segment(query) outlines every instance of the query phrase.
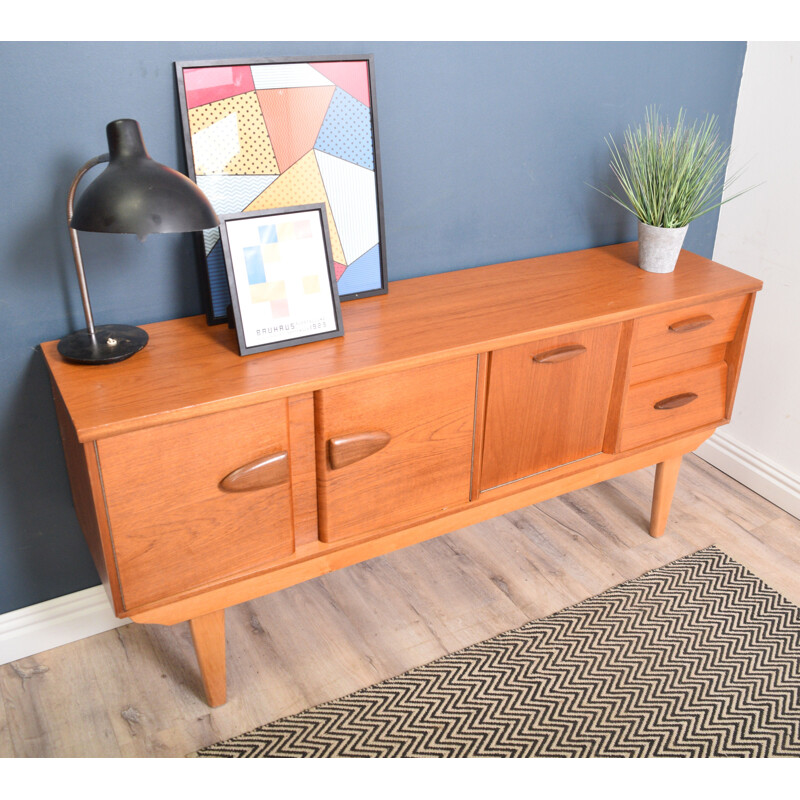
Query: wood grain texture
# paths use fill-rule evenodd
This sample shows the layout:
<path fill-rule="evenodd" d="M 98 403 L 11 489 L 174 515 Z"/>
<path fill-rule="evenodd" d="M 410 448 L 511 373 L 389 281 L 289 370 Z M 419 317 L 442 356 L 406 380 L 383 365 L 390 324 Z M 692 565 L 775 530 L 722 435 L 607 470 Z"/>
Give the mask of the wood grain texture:
<path fill-rule="evenodd" d="M 94 443 L 83 444 L 79 442 L 57 386 L 51 381 L 55 406 L 75 511 L 92 559 L 117 614 L 123 611 L 112 543 L 110 537 Z"/>
<path fill-rule="evenodd" d="M 636 322 L 632 349 L 632 364 L 639 364 L 689 352 L 733 340 L 748 299 L 746 295 L 724 300 L 695 304 L 690 308 L 642 317 Z M 696 324 L 698 319 L 705 320 L 706 324 Z"/>
<path fill-rule="evenodd" d="M 189 619 L 209 701 L 219 703 L 225 690 L 222 609 L 453 530 L 653 463 L 669 463 L 697 445 L 725 420 L 744 347 L 751 294 L 761 283 L 687 253 L 682 255 L 676 274 L 651 276 L 635 267 L 635 252 L 625 245 L 398 282 L 387 295 L 354 302 L 345 337 L 240 359 L 229 331 L 204 327 L 191 319 L 149 326 L 150 346 L 128 362 L 90 370 L 60 361 L 50 342 L 42 347 L 53 377 L 70 467 L 78 475 L 76 496 L 118 612 L 139 621 L 172 624 Z M 655 512 L 657 529 L 667 517 L 670 481 L 664 478 Z"/>
<path fill-rule="evenodd" d="M 629 384 L 634 385 L 665 376 L 683 372 L 717 363 L 722 363 L 726 361 L 729 344 L 723 342 L 712 346 L 689 351 L 682 351 L 666 358 L 660 359 L 631 366 L 629 376 Z"/>
<path fill-rule="evenodd" d="M 182 757 L 202 747 L 406 671 L 448 652 L 549 614 L 712 543 L 749 568 L 793 602 L 800 605 L 800 522 L 691 454 L 684 459 L 674 497 L 667 535 L 655 540 L 643 534 L 650 508 L 654 469 L 650 467 L 492 519 L 232 608 L 227 612 L 229 700 L 213 710 L 205 704 L 195 664 L 188 624 L 172 627 L 128 625 L 0 668 L 0 707 L 6 706 L 6 734 L 0 733 L 0 754 L 21 758 L 84 757 Z"/>
<path fill-rule="evenodd" d="M 41 751 L 57 752 L 64 757 L 99 757 L 116 744 L 111 721 L 112 711 L 103 703 L 93 668 L 90 640 L 80 640 L 68 651 L 58 648 L 50 652 L 45 660 L 38 656 L 21 659 L 0 668 L 0 691 L 3 697 L 15 757 L 29 757 Z"/>
<path fill-rule="evenodd" d="M 681 394 L 671 396 L 658 401 L 654 405 L 654 409 L 659 410 L 669 410 L 682 407 L 698 399 L 698 395 L 693 392 L 686 392 Z"/>
<path fill-rule="evenodd" d="M 630 387 L 627 397 L 623 420 L 622 439 L 622 449 L 628 449 L 712 423 L 724 421 L 727 386 L 727 366 L 724 362 L 670 375 Z M 680 395 L 698 395 L 693 402 L 674 408 L 658 408 L 658 404 Z"/>
<path fill-rule="evenodd" d="M 574 358 L 587 352 L 586 347 L 582 345 L 571 344 L 538 353 L 532 356 L 533 361 L 541 364 L 556 363 Z"/>
<path fill-rule="evenodd" d="M 713 433 L 714 427 L 708 427 L 685 437 L 677 438 L 660 445 L 617 455 L 603 454 L 586 463 L 571 464 L 543 476 L 482 493 L 480 499 L 428 520 L 412 524 L 396 532 L 370 532 L 337 542 L 310 544 L 249 577 L 223 582 L 219 586 L 196 592 L 187 592 L 185 596 L 133 610 L 130 617 L 137 622 L 170 625 L 259 597 L 377 556 L 433 538 L 465 526 L 483 522 L 495 516 L 624 474 L 694 450 Z"/>
<path fill-rule="evenodd" d="M 93 458 L 94 450 L 91 444 L 87 447 L 78 441 L 67 410 L 57 386 L 51 382 L 56 414 L 58 420 L 73 500 L 82 529 L 92 528 L 91 533 L 87 538 L 93 558 L 100 568 L 104 571 L 105 567 L 94 510 L 95 501 L 93 495 L 87 462 Z"/>
<path fill-rule="evenodd" d="M 288 452 L 284 450 L 258 459 L 234 470 L 223 478 L 219 485 L 222 490 L 234 492 L 252 491 L 279 486 L 288 482 L 289 478 L 289 461 Z"/>
<path fill-rule="evenodd" d="M 602 451 L 605 436 L 621 326 L 614 325 L 498 350 L 491 355 L 482 470 L 480 484 L 483 491 Z M 572 352 L 576 356 L 566 360 L 539 363 L 535 359 L 535 354 Z"/>
<path fill-rule="evenodd" d="M 208 705 L 212 707 L 220 706 L 226 702 L 226 654 L 225 631 L 225 613 L 223 609 L 210 614 L 190 620 L 190 627 Z"/>
<path fill-rule="evenodd" d="M 232 493 L 221 490 L 220 480 L 239 467 L 267 454 L 288 449 L 286 402 L 281 400 L 252 409 L 239 409 L 126 434 L 99 441 L 98 448 L 105 495 L 124 605 L 127 609 L 262 566 L 294 550 L 290 488 L 285 484 L 252 492 Z"/>
<path fill-rule="evenodd" d="M 295 545 L 298 546 L 318 540 L 315 450 L 314 433 L 314 408 L 313 393 L 309 392 L 292 397 L 288 401 L 292 503 Z"/>
<path fill-rule="evenodd" d="M 725 415 L 727 419 L 731 419 L 738 381 L 743 360 L 748 333 L 756 298 L 755 292 L 747 296 L 746 304 L 733 340 L 728 344 L 725 358 L 728 365 L 728 380 Z"/>
<path fill-rule="evenodd" d="M 490 353 L 480 353 L 478 357 L 478 369 L 475 400 L 475 417 L 473 441 L 472 468 L 470 486 L 470 501 L 476 500 L 480 493 L 480 477 L 482 470 L 486 421 L 486 411 L 489 383 Z"/>
<path fill-rule="evenodd" d="M 625 394 L 630 383 L 631 359 L 630 344 L 633 336 L 634 320 L 630 320 L 621 325 L 616 364 L 609 401 L 609 410 L 603 447 L 603 451 L 607 453 L 618 453 L 621 447 L 621 433 L 622 411 L 624 407 Z"/>
<path fill-rule="evenodd" d="M 682 460 L 680 456 L 675 457 L 659 463 L 656 466 L 649 532 L 651 537 L 658 538 L 664 534 L 674 492 L 676 486 Z"/>
<path fill-rule="evenodd" d="M 697 330 L 713 323 L 715 318 L 709 314 L 702 314 L 697 316 L 680 320 L 669 325 L 669 330 L 676 333 L 685 333 Z"/>
<path fill-rule="evenodd" d="M 568 329 L 597 327 L 630 318 L 646 307 L 652 313 L 682 308 L 700 298 L 710 301 L 760 289 L 761 282 L 684 250 L 673 273 L 653 276 L 638 268 L 636 242 L 392 282 L 388 294 L 343 304 L 344 337 L 240 358 L 234 332 L 223 326 L 208 327 L 203 316 L 146 325 L 150 340 L 146 348 L 134 357 L 118 364 L 98 366 L 87 382 L 85 366 L 67 363 L 58 354 L 55 341 L 41 347 L 64 397 L 80 442 L 113 434 L 345 383 L 366 375 L 435 362 L 556 335 Z"/>
<path fill-rule="evenodd" d="M 15 756 L 8 719 L 6 712 L 2 691 L 0 689 L 0 758 L 11 758 Z"/>
<path fill-rule="evenodd" d="M 446 508 L 468 503 L 472 453 L 477 357 L 466 358 L 366 380 L 342 387 L 333 387 L 316 393 L 317 450 L 320 540 L 330 542 L 369 532 L 378 532 L 432 515 L 440 515 Z M 358 461 L 334 469 L 331 464 L 329 442 L 354 431 L 380 431 L 390 438 L 379 441 L 384 445 Z"/>
<path fill-rule="evenodd" d="M 370 456 L 387 446 L 391 440 L 391 435 L 384 431 L 369 431 L 352 434 L 347 434 L 330 438 L 327 443 L 328 463 L 330 469 L 340 469 Z"/>
<path fill-rule="evenodd" d="M 205 691 L 194 651 L 189 622 L 172 627 L 128 625 L 89 640 L 95 644 L 89 654 L 92 679 L 96 688 L 91 697 L 93 703 L 107 710 L 120 756 L 158 758 L 177 752 L 190 752 L 192 740 L 211 727 L 208 715 L 192 713 L 198 705 L 206 705 Z M 47 653 L 40 657 L 45 664 L 52 665 L 51 655 Z M 248 719 L 247 714 L 239 709 L 240 719 Z"/>

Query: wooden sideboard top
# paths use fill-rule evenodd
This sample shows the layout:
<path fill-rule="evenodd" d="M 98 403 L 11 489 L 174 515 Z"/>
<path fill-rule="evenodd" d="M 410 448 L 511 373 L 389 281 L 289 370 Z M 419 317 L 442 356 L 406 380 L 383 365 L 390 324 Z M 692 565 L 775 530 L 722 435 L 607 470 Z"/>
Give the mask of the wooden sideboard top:
<path fill-rule="evenodd" d="M 43 353 L 82 443 L 136 429 L 293 395 L 394 370 L 504 347 L 566 331 L 628 319 L 640 312 L 655 313 L 688 304 L 761 289 L 761 281 L 684 250 L 673 274 L 650 274 L 637 267 L 637 246 L 634 242 L 390 282 L 388 294 L 342 303 L 345 336 L 243 357 L 238 354 L 235 331 L 223 325 L 207 326 L 204 315 L 145 325 L 151 339 L 144 350 L 122 363 L 91 367 L 67 362 L 58 354 L 56 340 L 42 345 Z"/>

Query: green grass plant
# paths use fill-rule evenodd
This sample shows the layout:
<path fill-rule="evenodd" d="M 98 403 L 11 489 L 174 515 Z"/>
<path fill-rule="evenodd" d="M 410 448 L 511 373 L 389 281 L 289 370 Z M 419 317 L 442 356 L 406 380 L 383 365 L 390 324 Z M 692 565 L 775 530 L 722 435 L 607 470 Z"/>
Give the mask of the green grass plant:
<path fill-rule="evenodd" d="M 688 126 L 684 109 L 680 109 L 675 125 L 663 118 L 654 106 L 645 110 L 644 124 L 626 129 L 621 152 L 611 136 L 605 140 L 611 152 L 610 166 L 621 187 L 621 191 L 598 189 L 601 193 L 632 213 L 641 221 L 654 227 L 679 228 L 744 193 L 747 189 L 723 200 L 724 193 L 740 175 L 740 171 L 725 179 L 730 150 L 719 142 L 717 119 L 713 114 Z"/>

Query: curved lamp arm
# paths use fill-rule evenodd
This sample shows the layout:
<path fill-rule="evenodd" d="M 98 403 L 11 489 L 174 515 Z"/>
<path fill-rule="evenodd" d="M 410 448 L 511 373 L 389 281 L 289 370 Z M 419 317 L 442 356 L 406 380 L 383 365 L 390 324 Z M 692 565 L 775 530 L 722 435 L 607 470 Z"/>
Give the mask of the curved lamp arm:
<path fill-rule="evenodd" d="M 83 264 L 78 239 L 77 230 L 71 227 L 74 210 L 74 200 L 78 184 L 84 175 L 95 166 L 109 161 L 109 154 L 104 154 L 91 159 L 84 164 L 76 174 L 70 186 L 67 199 L 67 221 L 78 280 L 80 289 L 83 308 L 87 324 L 87 330 L 90 336 L 95 336 L 95 329 Z"/>
<path fill-rule="evenodd" d="M 184 175 L 152 160 L 145 149 L 138 122 L 131 119 L 120 119 L 106 125 L 109 153 L 90 159 L 76 174 L 69 189 L 67 201 L 67 220 L 87 327 L 69 334 L 59 341 L 58 351 L 65 359 L 86 364 L 108 364 L 122 361 L 140 351 L 149 340 L 145 329 L 130 325 L 110 324 L 94 325 L 77 230 L 136 235 L 141 239 L 151 233 L 176 233 L 202 230 L 220 225 L 217 214 L 199 187 Z M 109 165 L 85 190 L 75 203 L 77 186 L 84 175 L 94 166 L 105 162 Z"/>

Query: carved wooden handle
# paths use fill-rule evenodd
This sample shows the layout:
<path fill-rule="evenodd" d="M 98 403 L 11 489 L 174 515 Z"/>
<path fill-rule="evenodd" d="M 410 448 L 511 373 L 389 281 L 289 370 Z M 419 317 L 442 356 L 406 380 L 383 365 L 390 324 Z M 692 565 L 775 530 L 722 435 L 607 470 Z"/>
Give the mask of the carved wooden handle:
<path fill-rule="evenodd" d="M 654 404 L 654 409 L 661 410 L 666 410 L 678 408 L 686 405 L 692 402 L 698 398 L 697 394 L 691 392 L 687 392 L 666 398 L 659 401 Z"/>
<path fill-rule="evenodd" d="M 328 442 L 328 458 L 331 469 L 338 469 L 361 460 L 384 448 L 390 442 L 391 435 L 383 431 L 370 431 L 331 438 Z"/>
<path fill-rule="evenodd" d="M 289 464 L 287 451 L 281 451 L 256 460 L 233 471 L 221 480 L 219 486 L 223 491 L 234 492 L 250 491 L 277 486 L 288 481 L 289 477 Z"/>
<path fill-rule="evenodd" d="M 679 321 L 674 323 L 669 326 L 669 330 L 678 333 L 684 333 L 696 330 L 706 326 L 712 323 L 715 319 L 710 315 L 702 315 L 695 317 Z"/>
<path fill-rule="evenodd" d="M 532 357 L 533 361 L 540 363 L 555 363 L 564 361 L 573 358 L 586 352 L 586 347 L 581 345 L 568 345 L 537 354 Z"/>

